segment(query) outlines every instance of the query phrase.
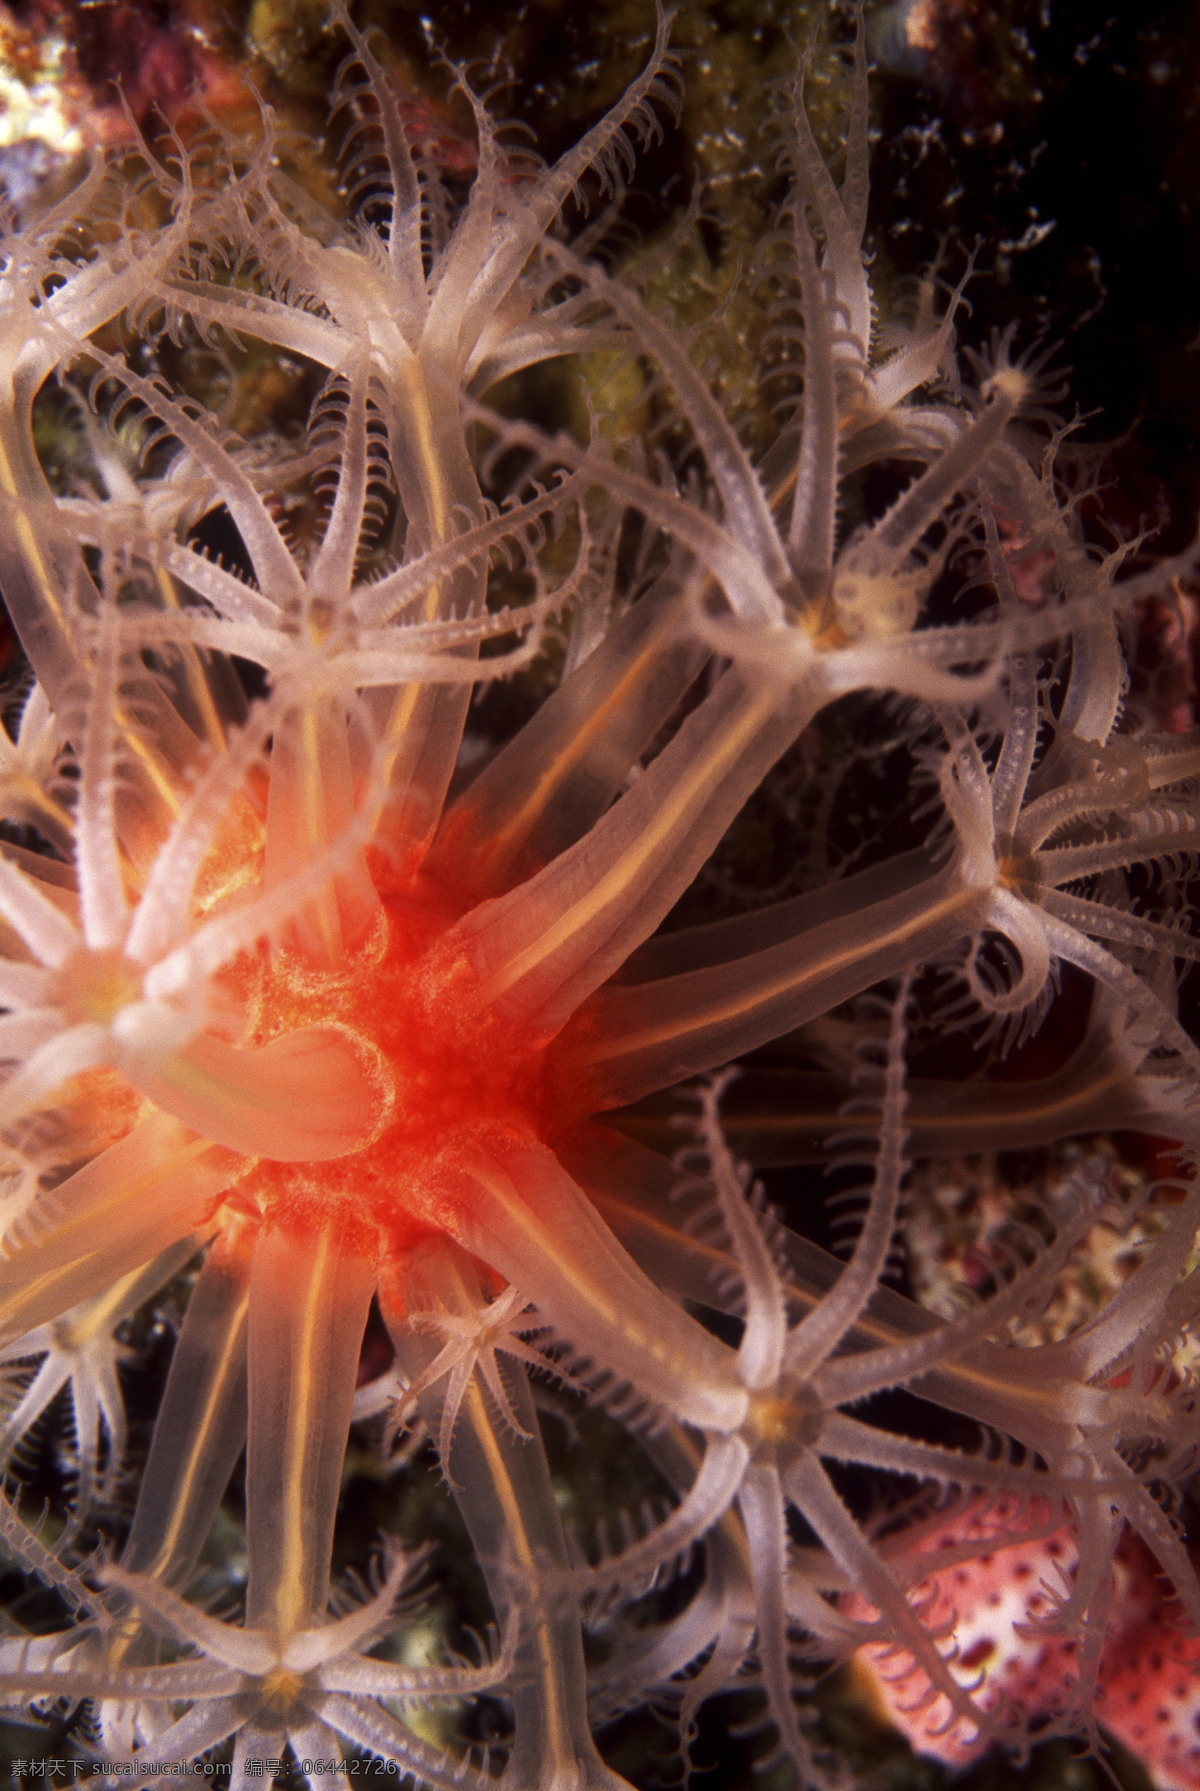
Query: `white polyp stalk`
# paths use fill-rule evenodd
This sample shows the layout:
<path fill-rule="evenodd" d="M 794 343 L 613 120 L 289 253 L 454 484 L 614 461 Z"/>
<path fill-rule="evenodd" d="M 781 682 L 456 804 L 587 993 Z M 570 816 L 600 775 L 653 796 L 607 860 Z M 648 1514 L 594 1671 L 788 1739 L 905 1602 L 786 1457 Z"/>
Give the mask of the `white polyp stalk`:
<path fill-rule="evenodd" d="M 134 1131 L 47 1194 L 40 1195 L 12 1229 L 0 1267 L 0 1335 L 18 1335 L 61 1314 L 145 1262 L 194 1229 L 208 1207 L 236 1175 L 241 1164 L 230 1153 L 191 1132 L 165 1113 L 148 1116 Z"/>
<path fill-rule="evenodd" d="M 683 634 L 681 591 L 665 579 L 610 627 L 580 667 L 551 694 L 521 732 L 499 752 L 455 803 L 433 849 L 433 860 L 461 849 L 460 826 L 480 842 L 475 876 L 483 869 L 488 894 L 504 892 L 528 872 L 537 871 L 582 837 L 602 816 L 633 765 L 692 682 L 704 661 L 704 649 Z"/>
<path fill-rule="evenodd" d="M 387 1102 L 386 1090 L 347 1035 L 333 1027 L 310 1027 L 283 1035 L 256 1049 L 241 1048 L 204 1034 L 156 1063 L 149 1053 L 131 1059 L 124 1067 L 131 1081 L 163 1110 L 212 1141 L 249 1156 L 281 1161 L 325 1161 L 362 1148 L 376 1131 Z"/>
<path fill-rule="evenodd" d="M 642 1399 L 686 1423 L 721 1432 L 736 1431 L 746 1415 L 747 1395 L 738 1378 L 735 1354 L 715 1339 L 638 1270 L 551 1152 L 538 1145 L 506 1152 L 502 1160 L 480 1155 L 470 1162 L 471 1189 L 461 1203 L 461 1242 L 522 1289 L 559 1334 L 618 1386 L 626 1384 Z"/>
<path fill-rule="evenodd" d="M 329 851 L 330 846 L 352 830 L 357 816 L 345 711 L 333 698 L 305 704 L 289 712 L 276 729 L 273 742 L 266 831 L 265 889 L 270 892 L 284 885 Z M 290 925 L 302 950 L 316 962 L 332 968 L 344 961 L 347 945 L 362 937 L 379 911 L 379 901 L 359 850 L 313 896 L 298 906 Z"/>
<path fill-rule="evenodd" d="M 118 1242 L 51 1270 L 10 1295 L 0 1288 L 0 1342 L 20 1337 L 62 1316 L 74 1303 L 105 1295 L 113 1283 L 179 1243 L 184 1236 L 201 1245 L 215 1228 L 215 1223 L 205 1223 L 202 1210 L 196 1213 L 191 1227 L 168 1205 L 164 1216 L 153 1215 L 143 1227 Z M 201 1206 L 213 1203 L 213 1194 Z"/>
<path fill-rule="evenodd" d="M 463 733 L 473 685 L 465 680 L 461 682 L 423 683 L 413 679 L 394 689 L 381 731 L 381 751 L 386 757 L 387 836 L 397 860 L 414 865 L 421 859 L 436 833 Z"/>
<path fill-rule="evenodd" d="M 155 1211 L 162 1212 L 172 1196 L 167 1190 L 192 1165 L 209 1156 L 220 1158 L 227 1171 L 231 1160 L 165 1114 L 149 1116 L 129 1134 L 51 1190 L 39 1195 L 8 1232 L 0 1261 L 0 1286 L 15 1286 L 91 1250 L 113 1244 L 122 1231 L 140 1228 Z"/>
<path fill-rule="evenodd" d="M 460 388 L 442 367 L 405 352 L 388 387 L 388 431 L 393 442 L 404 445 L 394 460 L 398 491 L 407 522 L 405 563 L 454 540 L 465 518 L 475 519 L 483 509 L 479 484 L 466 447 Z M 439 820 L 458 755 L 471 695 L 470 682 L 413 680 L 396 688 L 389 713 L 380 728 L 380 749 L 387 767 L 389 844 L 398 859 L 415 861 L 427 850 Z M 487 561 L 486 555 L 457 565 L 430 579 L 411 609 L 411 621 L 421 623 L 479 615 L 486 609 Z M 467 641 L 459 654 L 465 669 L 474 659 L 478 648 Z"/>
<path fill-rule="evenodd" d="M 517 1436 L 476 1370 L 463 1392 L 449 1452 L 441 1461 L 485 1572 L 496 1615 L 505 1626 L 518 1628 L 512 1686 L 514 1733 L 508 1769 L 517 1785 L 532 1787 L 572 1786 L 577 1791 L 616 1791 L 621 1783 L 600 1762 L 588 1726 L 586 1679 L 577 1614 L 568 1601 L 557 1600 L 545 1589 L 546 1578 L 561 1583 L 567 1573 L 568 1553 L 533 1402 L 522 1368 L 516 1365 L 506 1374 L 507 1396 L 525 1436 Z M 438 1241 L 415 1253 L 406 1266 L 423 1302 L 451 1315 L 470 1318 L 478 1313 L 482 1296 L 477 1269 L 455 1245 Z M 412 1382 L 419 1379 L 437 1353 L 437 1342 L 410 1327 L 400 1313 L 392 1313 L 386 1284 L 381 1289 L 381 1302 L 402 1370 Z M 444 1378 L 419 1396 L 420 1410 L 434 1436 L 444 1428 L 444 1406 L 450 1392 Z"/>
<path fill-rule="evenodd" d="M 551 1032 L 646 939 L 710 853 L 746 797 L 800 731 L 810 713 L 803 702 L 778 689 L 753 684 L 735 666 L 725 674 L 710 697 L 690 715 L 670 744 L 589 834 L 518 890 L 484 905 L 463 923 L 462 933 L 486 997 L 510 1013 Z"/>
<path fill-rule="evenodd" d="M 337 1222 L 316 1232 L 265 1231 L 255 1245 L 251 1271 L 249 1337 L 249 1424 L 247 1470 L 247 1531 L 248 1573 L 246 1626 L 285 1638 L 324 1616 L 328 1595 L 332 1539 L 361 1342 L 375 1280 L 375 1266 L 337 1228 Z"/>
<path fill-rule="evenodd" d="M 246 1366 L 250 1255 L 222 1236 L 214 1244 L 194 1288 L 177 1342 L 140 1486 L 129 1537 L 121 1558 L 122 1567 L 182 1587 L 191 1576 L 246 1436 Z"/>
<path fill-rule="evenodd" d="M 920 883 L 859 909 L 850 896 L 849 913 L 800 932 L 796 938 L 735 959 L 648 983 L 602 990 L 589 1010 L 596 1041 L 585 1053 L 598 1075 L 604 1105 L 619 1105 L 730 1060 L 943 949 L 957 936 L 966 937 L 979 924 L 980 892 L 963 885 L 955 864 Z"/>

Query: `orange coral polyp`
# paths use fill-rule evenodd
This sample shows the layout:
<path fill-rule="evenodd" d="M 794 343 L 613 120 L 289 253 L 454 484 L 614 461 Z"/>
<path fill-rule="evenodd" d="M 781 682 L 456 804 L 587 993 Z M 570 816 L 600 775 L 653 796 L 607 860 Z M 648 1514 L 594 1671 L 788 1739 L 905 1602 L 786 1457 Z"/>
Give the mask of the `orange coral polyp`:
<path fill-rule="evenodd" d="M 311 1026 L 334 1026 L 345 1033 L 381 1086 L 383 1119 L 367 1146 L 328 1161 L 284 1163 L 262 1159 L 238 1186 L 238 1205 L 250 1203 L 270 1222 L 322 1224 L 346 1206 L 376 1228 L 385 1255 L 407 1247 L 432 1231 L 461 1235 L 462 1207 L 472 1185 L 464 1164 L 478 1153 L 545 1136 L 586 1111 L 589 1091 L 580 1078 L 562 1075 L 545 1038 L 497 1014 L 482 1000 L 476 977 L 465 955 L 443 942 L 462 905 L 426 876 L 399 883 L 377 863 L 373 870 L 382 910 L 370 932 L 347 951 L 344 963 L 327 970 L 289 941 L 245 956 L 226 974 L 249 1021 L 243 1041 L 251 1047 Z"/>

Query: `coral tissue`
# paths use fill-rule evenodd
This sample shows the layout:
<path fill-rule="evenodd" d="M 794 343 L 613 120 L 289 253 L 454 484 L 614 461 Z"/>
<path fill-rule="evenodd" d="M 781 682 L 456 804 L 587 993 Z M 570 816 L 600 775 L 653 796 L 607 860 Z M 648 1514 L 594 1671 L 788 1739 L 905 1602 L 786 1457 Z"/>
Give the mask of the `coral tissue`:
<path fill-rule="evenodd" d="M 927 290 L 880 334 L 865 262 L 868 97 L 862 23 L 840 54 L 849 116 L 836 179 L 808 124 L 803 66 L 777 104 L 764 163 L 777 210 L 745 283 L 762 315 L 776 435 L 754 453 L 704 375 L 720 315 L 691 331 L 653 302 L 654 252 L 615 272 L 613 210 L 642 140 L 669 126 L 681 79 L 661 17 L 642 71 L 610 112 L 552 167 L 512 148 L 473 93 L 477 169 L 465 194 L 418 153 L 372 42 L 333 0 L 345 51 L 331 126 L 346 203 L 335 217 L 287 174 L 268 112 L 250 145 L 219 136 L 101 159 L 57 205 L 10 220 L 0 251 L 0 587 L 32 673 L 18 721 L 0 744 L 1 1343 L 8 1384 L 0 1448 L 15 1470 L 52 1401 L 65 1392 L 75 1423 L 70 1501 L 40 1528 L 18 1494 L 0 1505 L 2 1543 L 38 1589 L 0 1636 L 0 1697 L 30 1723 L 70 1711 L 74 1746 L 97 1761 L 231 1760 L 235 1788 L 275 1757 L 315 1784 L 330 1761 L 375 1760 L 430 1786 L 617 1787 L 593 1731 L 651 1697 L 690 1750 L 701 1703 L 733 1685 L 757 1695 L 763 1758 L 816 1785 L 832 1770 L 801 1702 L 819 1668 L 862 1652 L 909 1690 L 909 1732 L 952 1737 L 957 1756 L 1050 1730 L 1099 1739 L 1122 1535 L 1151 1562 L 1179 1635 L 1200 1625 L 1200 1591 L 1173 1503 L 1199 1440 L 1184 1338 L 1198 1305 L 1197 1056 L 1179 996 L 1200 949 L 1189 912 L 1200 741 L 1124 727 L 1122 621 L 1194 559 L 1140 572 L 1087 544 L 1064 479 L 1052 356 L 1011 339 L 956 355 L 961 294 Z M 970 1302 L 939 1316 L 890 1287 L 914 1154 L 1043 1143 L 1116 1126 L 1175 1142 L 1169 1186 L 1079 1173 L 1012 1226 Z M 489 1631 L 472 1651 L 431 1648 L 394 1542 L 355 1582 L 332 1569 L 350 1424 L 383 1413 L 430 1438 L 487 1588 Z M 723 1064 L 789 1034 L 799 1054 L 794 1113 L 843 1160 L 847 1223 L 838 1257 L 771 1215 L 722 1129 Z M 594 1547 L 565 1526 L 538 1410 L 589 1397 L 661 1494 Z M 694 925 L 672 910 L 779 765 L 799 790 L 788 893 Z M 1003 1550 L 1042 1576 L 1019 1646 L 1057 1661 L 1048 1704 L 974 1660 L 966 1595 Z M 144 1465 L 132 1452 L 121 1377 L 132 1319 L 167 1290 L 185 1307 Z M 1038 1321 L 1099 1227 L 1138 1236 L 1119 1289 L 1053 1333 Z M 235 432 L 232 401 L 248 361 L 293 382 L 303 428 Z M 1080 1021 L 1038 1084 L 996 1077 L 1004 1053 L 1042 1027 L 1067 979 Z M 606 1116 L 697 1077 L 660 1151 Z M 891 766 L 889 801 L 822 817 L 822 798 L 872 757 Z M 576 389 L 575 426 L 559 431 L 530 400 L 550 362 Z M 476 729 L 499 680 L 517 680 L 523 726 Z M 244 1544 L 222 1502 L 244 1450 Z M 654 420 L 649 439 L 604 408 L 608 389 Z M 74 445 L 68 474 L 44 449 L 47 416 Z M 131 1464 L 139 1468 L 129 1523 L 110 1519 Z"/>

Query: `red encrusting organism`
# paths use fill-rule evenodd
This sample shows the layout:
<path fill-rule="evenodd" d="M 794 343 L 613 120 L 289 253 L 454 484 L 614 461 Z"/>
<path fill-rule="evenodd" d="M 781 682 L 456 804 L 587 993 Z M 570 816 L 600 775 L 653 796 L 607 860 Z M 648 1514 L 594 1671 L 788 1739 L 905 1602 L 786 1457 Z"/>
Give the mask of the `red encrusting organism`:
<path fill-rule="evenodd" d="M 1076 1704 L 1079 1682 L 1079 1642 L 1056 1622 L 1079 1566 L 1078 1539 L 1069 1524 L 1050 1530 L 1053 1514 L 1049 1506 L 1018 1508 L 1003 1499 L 977 1502 L 954 1516 L 937 1518 L 900 1538 L 900 1556 L 912 1571 L 927 1557 L 949 1562 L 915 1584 L 910 1595 L 931 1626 L 942 1628 L 955 1673 L 987 1711 L 1002 1710 L 1015 1735 L 1069 1731 L 1087 1720 Z M 1093 1714 L 1101 1728 L 1122 1743 L 1149 1772 L 1158 1791 L 1195 1791 L 1200 1784 L 1200 1692 L 1196 1676 L 1200 1639 L 1189 1632 L 1146 1547 L 1127 1533 L 1115 1551 L 1111 1603 L 1096 1676 Z M 866 1691 L 919 1752 L 960 1768 L 984 1752 L 988 1739 L 953 1720 L 921 1671 L 885 1645 L 869 1644 L 855 1657 Z M 857 1611 L 863 1600 L 850 1599 L 846 1608 Z"/>

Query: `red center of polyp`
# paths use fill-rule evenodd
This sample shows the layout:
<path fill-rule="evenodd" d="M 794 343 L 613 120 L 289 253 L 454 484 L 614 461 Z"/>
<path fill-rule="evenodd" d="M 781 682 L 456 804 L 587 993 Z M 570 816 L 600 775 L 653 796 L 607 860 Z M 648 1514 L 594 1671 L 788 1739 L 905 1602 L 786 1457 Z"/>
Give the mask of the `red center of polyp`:
<path fill-rule="evenodd" d="M 232 1204 L 294 1230 L 362 1220 L 374 1230 L 387 1253 L 407 1249 L 432 1231 L 458 1235 L 472 1184 L 464 1166 L 472 1159 L 536 1139 L 546 1141 L 589 1111 L 591 1090 L 560 1061 L 552 1043 L 494 1012 L 482 998 L 472 965 L 449 936 L 464 907 L 461 895 L 422 875 L 403 882 L 380 859 L 370 866 L 384 912 L 370 935 L 348 948 L 344 964 L 322 969 L 286 942 L 242 958 L 224 979 L 251 1022 L 245 1043 L 258 1044 L 301 1028 L 331 1024 L 343 1029 L 394 1094 L 394 1106 L 381 1133 L 363 1149 L 320 1163 L 260 1161 L 237 1185 Z"/>

